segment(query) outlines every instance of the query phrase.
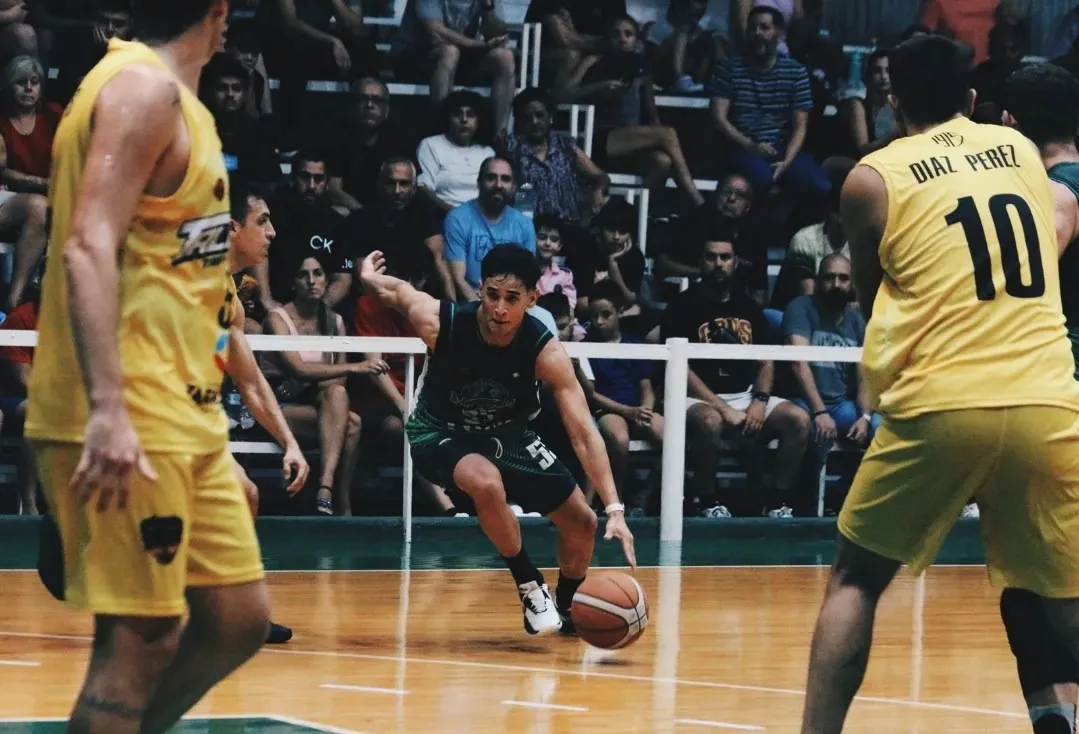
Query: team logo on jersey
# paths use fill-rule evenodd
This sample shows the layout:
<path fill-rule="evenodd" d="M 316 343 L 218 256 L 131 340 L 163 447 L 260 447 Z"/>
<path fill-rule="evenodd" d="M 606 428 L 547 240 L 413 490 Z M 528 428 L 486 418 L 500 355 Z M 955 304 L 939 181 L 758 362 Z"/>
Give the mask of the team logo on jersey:
<path fill-rule="evenodd" d="M 222 201 L 224 199 L 226 191 L 225 181 L 219 177 L 216 182 L 213 191 L 214 196 L 218 201 Z"/>
<path fill-rule="evenodd" d="M 194 260 L 204 260 L 208 266 L 222 261 L 228 251 L 228 238 L 231 216 L 228 211 L 215 215 L 188 221 L 182 224 L 177 232 L 177 237 L 183 241 L 180 250 L 170 263 L 174 266 Z"/>
<path fill-rule="evenodd" d="M 219 337 L 215 345 L 214 362 L 217 367 L 224 373 L 227 369 L 227 352 L 229 341 L 229 334 L 226 332 Z"/>
<path fill-rule="evenodd" d="M 472 430 L 480 428 L 491 428 L 507 421 L 495 421 L 500 413 L 514 408 L 516 401 L 508 388 L 495 380 L 483 378 L 469 383 L 459 390 L 451 390 L 449 402 L 461 410 L 465 430 Z"/>
<path fill-rule="evenodd" d="M 141 521 L 139 528 L 144 550 L 153 556 L 160 565 L 168 565 L 173 561 L 183 539 L 183 520 L 175 516 L 152 516 Z"/>

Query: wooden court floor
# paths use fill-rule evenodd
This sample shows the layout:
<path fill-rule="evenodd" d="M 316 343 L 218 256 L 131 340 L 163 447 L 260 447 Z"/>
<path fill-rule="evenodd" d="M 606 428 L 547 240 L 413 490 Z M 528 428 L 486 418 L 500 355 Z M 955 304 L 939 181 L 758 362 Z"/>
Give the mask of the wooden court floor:
<path fill-rule="evenodd" d="M 219 718 L 188 723 L 183 731 L 234 732 L 492 733 L 547 734 L 602 732 L 676 733 L 737 731 L 798 732 L 810 635 L 828 569 L 815 567 L 642 568 L 637 574 L 650 600 L 651 628 L 636 646 L 616 654 L 601 654 L 572 639 L 533 640 L 524 634 L 512 584 L 506 571 L 480 570 L 279 572 L 270 574 L 275 619 L 294 627 L 297 635 L 291 644 L 268 649 L 213 692 L 194 714 Z M 997 611 L 997 599 L 980 567 L 934 567 L 919 581 L 902 574 L 885 598 L 877 618 L 876 643 L 863 693 L 852 711 L 847 731 L 880 734 L 947 732 L 1030 732 Z M 65 716 L 81 679 L 89 644 L 89 620 L 66 611 L 40 588 L 33 571 L 0 572 L 0 732 L 52 732 L 61 725 L 25 722 Z"/>

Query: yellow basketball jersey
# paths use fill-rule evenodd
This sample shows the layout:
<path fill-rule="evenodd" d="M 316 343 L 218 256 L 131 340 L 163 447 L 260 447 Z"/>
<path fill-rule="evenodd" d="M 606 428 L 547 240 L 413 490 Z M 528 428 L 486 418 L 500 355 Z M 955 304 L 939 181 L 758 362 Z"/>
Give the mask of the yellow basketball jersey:
<path fill-rule="evenodd" d="M 227 421 L 219 399 L 227 348 L 228 235 L 229 217 L 227 174 L 213 118 L 192 92 L 179 82 L 182 112 L 191 144 L 187 173 L 176 194 L 164 198 L 141 196 L 130 230 L 119 252 L 120 321 L 118 331 L 125 403 L 145 451 L 206 454 L 227 447 Z M 44 278 L 39 324 L 39 340 L 29 392 L 26 434 L 35 439 L 71 442 L 82 441 L 89 400 L 78 367 L 69 312 L 65 269 L 57 257 Z M 52 247 L 62 248 L 70 235 L 76 195 L 86 162 L 94 106 L 101 89 L 123 69 L 136 65 L 165 66 L 158 56 L 145 45 L 112 40 L 105 58 L 84 78 L 55 135 L 50 193 Z"/>
<path fill-rule="evenodd" d="M 866 333 L 863 363 L 871 386 L 880 398 L 880 411 L 894 417 L 908 417 L 935 411 L 1027 405 L 1051 405 L 1079 409 L 1079 390 L 1061 308 L 1053 200 L 1046 172 L 1033 145 L 1017 131 L 998 126 L 980 125 L 960 117 L 919 135 L 903 138 L 861 160 L 884 178 L 888 195 L 887 223 L 878 252 L 885 274 Z"/>

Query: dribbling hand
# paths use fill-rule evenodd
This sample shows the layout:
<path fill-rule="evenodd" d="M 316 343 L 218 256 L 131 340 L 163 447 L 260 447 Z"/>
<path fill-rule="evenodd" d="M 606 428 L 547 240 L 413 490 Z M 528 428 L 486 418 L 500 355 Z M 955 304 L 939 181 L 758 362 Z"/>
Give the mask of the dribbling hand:
<path fill-rule="evenodd" d="M 607 517 L 606 529 L 604 540 L 609 541 L 616 538 L 621 542 L 624 553 L 631 568 L 636 571 L 637 565 L 634 538 L 625 521 L 623 512 L 615 512 Z"/>
<path fill-rule="evenodd" d="M 80 503 L 89 503 L 96 492 L 97 497 L 96 508 L 97 512 L 105 512 L 112 506 L 114 498 L 116 508 L 122 510 L 126 508 L 129 497 L 129 483 L 132 471 L 137 471 L 148 481 L 155 481 L 159 478 L 142 449 L 125 407 L 92 410 L 87 420 L 83 450 L 78 464 L 69 485 L 77 494 Z"/>

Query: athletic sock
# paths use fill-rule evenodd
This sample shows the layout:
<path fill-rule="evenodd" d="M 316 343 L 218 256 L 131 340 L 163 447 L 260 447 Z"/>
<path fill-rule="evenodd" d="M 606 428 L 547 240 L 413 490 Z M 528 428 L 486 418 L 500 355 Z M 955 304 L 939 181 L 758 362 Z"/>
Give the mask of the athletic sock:
<path fill-rule="evenodd" d="M 556 601 L 556 605 L 560 613 L 569 616 L 574 596 L 576 592 L 584 580 L 584 578 L 576 579 L 569 578 L 560 572 L 555 597 Z"/>
<path fill-rule="evenodd" d="M 1076 704 L 1056 704 L 1044 706 L 1034 706 L 1029 708 L 1029 713 L 1035 734 L 1075 734 L 1076 720 Z"/>
<path fill-rule="evenodd" d="M 545 582 L 541 573 L 531 561 L 523 545 L 517 555 L 510 557 L 502 556 L 514 579 L 515 583 L 519 586 L 534 581 L 541 585 Z"/>

